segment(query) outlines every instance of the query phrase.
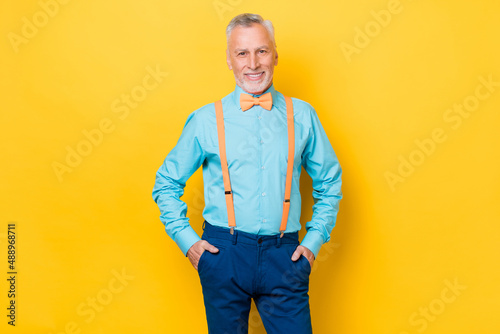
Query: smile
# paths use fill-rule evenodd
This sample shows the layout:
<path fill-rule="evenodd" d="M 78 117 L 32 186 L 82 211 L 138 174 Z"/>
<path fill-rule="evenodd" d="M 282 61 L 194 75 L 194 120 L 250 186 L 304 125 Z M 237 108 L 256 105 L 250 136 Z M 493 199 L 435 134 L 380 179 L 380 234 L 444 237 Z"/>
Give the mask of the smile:
<path fill-rule="evenodd" d="M 262 72 L 258 73 L 254 73 L 248 74 L 248 73 L 244 75 L 249 79 L 255 81 L 261 79 L 263 77 L 264 73 L 265 72 Z"/>

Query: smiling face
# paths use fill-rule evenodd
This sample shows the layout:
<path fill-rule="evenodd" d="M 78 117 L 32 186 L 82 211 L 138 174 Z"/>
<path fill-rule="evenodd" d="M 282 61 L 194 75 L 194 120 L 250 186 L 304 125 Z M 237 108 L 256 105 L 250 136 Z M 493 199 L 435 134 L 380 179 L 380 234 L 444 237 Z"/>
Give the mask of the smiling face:
<path fill-rule="evenodd" d="M 233 29 L 228 40 L 227 57 L 227 62 L 229 69 L 233 71 L 237 85 L 250 94 L 261 94 L 271 86 L 273 77 L 274 69 L 278 61 L 278 56 L 271 37 L 267 29 L 263 25 L 255 23 L 248 27 L 238 26 Z"/>

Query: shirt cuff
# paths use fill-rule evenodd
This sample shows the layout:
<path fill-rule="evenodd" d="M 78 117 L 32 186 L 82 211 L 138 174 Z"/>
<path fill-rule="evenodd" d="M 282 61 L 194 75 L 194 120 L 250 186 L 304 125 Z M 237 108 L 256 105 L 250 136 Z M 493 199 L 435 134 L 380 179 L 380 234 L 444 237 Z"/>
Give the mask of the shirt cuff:
<path fill-rule="evenodd" d="M 185 256 L 187 256 L 187 253 L 189 249 L 190 249 L 192 245 L 201 239 L 198 235 L 192 228 L 193 227 L 189 226 L 177 233 L 175 241 Z"/>
<path fill-rule="evenodd" d="M 322 234 L 319 231 L 315 230 L 311 230 L 306 233 L 301 243 L 301 245 L 309 249 L 314 254 L 315 258 L 316 258 L 322 245 L 324 243 Z"/>

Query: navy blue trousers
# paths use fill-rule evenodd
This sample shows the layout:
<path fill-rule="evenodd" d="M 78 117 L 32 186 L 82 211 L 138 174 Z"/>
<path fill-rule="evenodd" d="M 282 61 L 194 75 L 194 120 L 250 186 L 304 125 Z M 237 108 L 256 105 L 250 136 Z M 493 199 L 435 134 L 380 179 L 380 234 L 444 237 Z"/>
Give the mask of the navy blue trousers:
<path fill-rule="evenodd" d="M 290 258 L 299 244 L 298 233 L 285 233 L 281 239 L 279 234 L 271 236 L 259 236 L 235 230 L 232 236 L 227 228 L 213 226 L 206 221 L 202 238 L 218 248 L 220 252 L 213 254 L 207 251 L 202 254 L 198 266 L 198 271 L 203 292 L 209 334 L 247 334 L 250 307 L 252 298 L 256 305 L 264 326 L 268 334 L 307 334 L 312 333 L 308 291 L 311 268 L 307 259 L 303 255 L 295 263 Z"/>

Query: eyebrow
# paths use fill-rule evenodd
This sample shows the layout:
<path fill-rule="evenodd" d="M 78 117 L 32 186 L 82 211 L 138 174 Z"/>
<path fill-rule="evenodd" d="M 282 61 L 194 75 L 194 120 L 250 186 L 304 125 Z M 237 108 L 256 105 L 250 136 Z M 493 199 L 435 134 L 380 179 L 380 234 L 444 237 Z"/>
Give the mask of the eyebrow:
<path fill-rule="evenodd" d="M 269 50 L 269 47 L 267 45 L 263 45 L 261 46 L 260 46 L 254 49 L 254 50 L 258 50 L 263 49 Z M 244 51 L 248 51 L 248 49 L 235 49 L 234 53 L 238 53 Z"/>

